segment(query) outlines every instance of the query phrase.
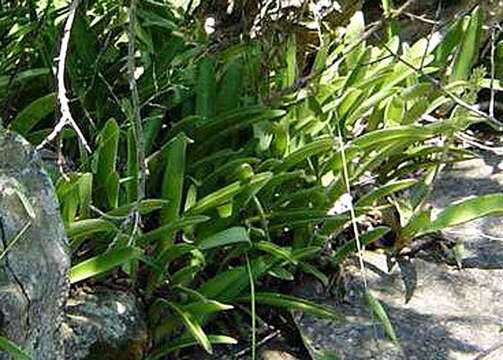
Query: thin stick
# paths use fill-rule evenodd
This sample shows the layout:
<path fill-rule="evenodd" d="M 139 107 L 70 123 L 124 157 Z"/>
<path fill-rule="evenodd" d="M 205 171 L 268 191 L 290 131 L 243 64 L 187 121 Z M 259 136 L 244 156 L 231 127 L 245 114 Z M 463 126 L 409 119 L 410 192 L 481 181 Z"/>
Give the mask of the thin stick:
<path fill-rule="evenodd" d="M 345 154 L 345 148 L 339 123 L 337 123 L 337 136 L 339 140 L 340 145 L 340 149 L 343 167 L 343 174 L 346 187 L 347 194 L 350 196 L 349 207 L 354 235 L 355 235 L 355 240 L 357 247 L 358 258 L 364 286 L 366 292 L 368 292 L 368 287 L 366 275 L 366 270 L 363 258 L 363 248 L 360 240 L 359 233 L 357 225 L 355 209 L 354 210 L 353 201 L 351 195 L 351 191 L 347 161 Z"/>
<path fill-rule="evenodd" d="M 135 75 L 136 68 L 135 61 L 135 33 L 136 11 L 136 0 L 131 0 L 129 11 L 129 16 L 128 39 L 129 37 L 127 66 L 128 70 L 128 78 L 131 94 L 133 113 L 133 117 L 132 121 L 134 138 L 136 143 L 137 158 L 139 165 L 139 177 L 137 187 L 137 200 L 140 201 L 145 197 L 145 178 L 146 174 L 145 155 L 145 140 L 140 111 L 140 104 Z"/>
<path fill-rule="evenodd" d="M 36 148 L 38 150 L 42 148 L 48 143 L 54 140 L 67 124 L 73 128 L 77 135 L 79 140 L 87 151 L 91 154 L 91 150 L 82 132 L 73 118 L 70 110 L 68 97 L 66 95 L 65 79 L 64 79 L 66 64 L 66 59 L 71 32 L 76 12 L 79 4 L 79 0 L 74 0 L 70 5 L 68 17 L 65 23 L 63 35 L 61 41 L 60 50 L 58 58 L 57 79 L 58 102 L 60 107 L 60 119 L 52 131 Z"/>
<path fill-rule="evenodd" d="M 495 72 L 495 51 L 496 45 L 495 47 L 496 37 L 496 30 L 495 26 L 491 26 L 491 45 L 490 62 L 491 70 L 490 68 L 491 73 L 490 86 L 490 94 L 489 115 L 494 118 L 495 100 L 495 92 L 494 88 Z"/>
<path fill-rule="evenodd" d="M 130 217 L 133 221 L 133 227 L 128 240 L 129 245 L 133 244 L 136 235 L 140 227 L 141 217 L 139 209 L 139 204 L 145 197 L 146 179 L 145 148 L 145 140 L 140 110 L 140 104 L 135 75 L 136 70 L 135 57 L 135 42 L 136 38 L 135 34 L 136 18 L 136 0 L 131 0 L 128 12 L 129 21 L 128 32 L 128 56 L 127 60 L 128 78 L 131 95 L 131 99 L 133 112 L 131 121 L 133 126 L 133 135 L 135 143 L 137 161 L 139 170 L 137 186 L 137 197 L 133 212 Z"/>
<path fill-rule="evenodd" d="M 256 319 L 255 296 L 255 287 L 253 274 L 251 269 L 251 265 L 247 254 L 245 254 L 246 263 L 247 271 L 249 276 L 250 286 L 250 297 L 251 305 L 252 327 L 252 342 L 251 346 L 252 356 L 252 360 L 256 360 L 257 341 L 256 336 Z"/>

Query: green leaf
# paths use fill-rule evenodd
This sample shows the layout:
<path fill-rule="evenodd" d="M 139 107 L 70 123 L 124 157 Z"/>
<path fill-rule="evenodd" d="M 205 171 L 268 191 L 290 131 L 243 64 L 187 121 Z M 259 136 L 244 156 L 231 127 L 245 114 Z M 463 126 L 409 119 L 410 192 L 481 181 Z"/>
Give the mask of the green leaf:
<path fill-rule="evenodd" d="M 448 63 L 448 58 L 452 53 L 455 48 L 460 44 L 463 34 L 463 19 L 459 18 L 450 26 L 440 42 L 437 46 L 434 51 L 435 63 L 441 66 L 446 66 Z"/>
<path fill-rule="evenodd" d="M 181 213 L 186 161 L 186 155 L 188 139 L 183 132 L 174 138 L 167 149 L 165 161 L 165 167 L 162 188 L 162 198 L 167 200 L 169 203 L 162 211 L 160 216 L 161 224 L 168 224 L 178 219 Z M 168 247 L 173 241 L 173 234 L 167 232 L 161 241 L 161 249 Z"/>
<path fill-rule="evenodd" d="M 176 231 L 202 223 L 210 220 L 210 217 L 201 215 L 196 215 L 192 216 L 185 216 L 178 219 L 142 235 L 137 238 L 137 242 L 142 245 L 155 242 L 161 239 L 168 233 L 172 233 Z"/>
<path fill-rule="evenodd" d="M 115 119 L 111 118 L 105 124 L 100 134 L 97 155 L 96 183 L 98 186 L 95 195 L 96 203 L 107 209 L 115 207 L 118 198 L 119 180 L 118 174 L 116 172 L 116 167 L 120 128 Z M 98 190 L 106 189 L 105 190 L 106 197 Z"/>
<path fill-rule="evenodd" d="M 222 113 L 234 110 L 239 107 L 241 99 L 241 93 L 243 77 L 243 67 L 241 59 L 236 59 L 229 64 L 220 83 L 220 86 L 218 94 L 218 113 Z"/>
<path fill-rule="evenodd" d="M 279 279 L 286 281 L 291 281 L 295 279 L 294 275 L 283 267 L 279 266 L 273 268 L 268 271 L 268 274 Z"/>
<path fill-rule="evenodd" d="M 395 95 L 388 102 L 385 108 L 384 120 L 387 125 L 397 125 L 401 124 L 404 118 L 405 112 L 405 104 L 401 96 Z"/>
<path fill-rule="evenodd" d="M 450 227 L 462 224 L 486 216 L 499 214 L 503 213 L 503 193 L 497 193 L 495 194 L 490 194 L 464 200 L 448 207 L 438 214 L 435 219 L 431 222 L 431 226 L 422 232 L 422 234 L 438 231 Z"/>
<path fill-rule="evenodd" d="M 201 314 L 212 313 L 234 309 L 234 306 L 226 304 L 213 300 L 207 300 L 205 301 L 200 301 L 191 303 L 182 307 L 184 310 L 189 312 L 195 315 Z"/>
<path fill-rule="evenodd" d="M 376 130 L 363 135 L 357 138 L 351 142 L 351 145 L 362 148 L 374 147 L 383 145 L 400 140 L 408 140 L 410 139 L 419 141 L 427 138 L 435 134 L 434 129 L 432 128 L 411 125 L 407 126 L 400 126 Z"/>
<path fill-rule="evenodd" d="M 458 80 L 467 80 L 470 76 L 473 65 L 477 57 L 481 37 L 482 27 L 484 24 L 484 14 L 481 6 L 479 5 L 473 10 L 466 30 L 463 35 L 459 49 L 454 60 L 452 72 L 449 79 L 451 83 Z"/>
<path fill-rule="evenodd" d="M 285 76 L 283 84 L 283 88 L 287 88 L 293 85 L 298 78 L 297 73 L 297 54 L 296 35 L 294 34 L 289 36 L 287 41 L 286 60 L 287 66 L 285 70 Z"/>
<path fill-rule="evenodd" d="M 412 186 L 418 182 L 414 179 L 404 179 L 390 182 L 368 193 L 363 196 L 356 202 L 355 206 L 358 207 L 370 206 L 376 201 L 382 198 L 391 194 L 408 188 Z"/>
<path fill-rule="evenodd" d="M 92 173 L 85 173 L 80 176 L 78 183 L 79 199 L 80 205 L 79 203 L 80 214 L 79 218 L 80 220 L 88 218 L 90 214 L 90 207 L 92 200 L 93 178 Z"/>
<path fill-rule="evenodd" d="M 196 114 L 206 118 L 210 118 L 215 114 L 216 102 L 216 91 L 217 93 L 216 79 L 215 60 L 207 56 L 200 60 L 198 67 L 198 78 L 196 88 Z"/>
<path fill-rule="evenodd" d="M 200 213 L 208 210 L 228 203 L 239 193 L 248 188 L 261 188 L 271 177 L 273 173 L 267 172 L 255 174 L 247 184 L 242 184 L 239 180 L 221 189 L 214 192 L 199 200 L 189 211 L 189 213 L 194 214 Z"/>
<path fill-rule="evenodd" d="M 143 250 L 133 247 L 125 247 L 123 248 L 115 249 L 103 255 L 96 256 L 81 262 L 71 268 L 69 273 L 70 281 L 73 284 L 95 276 L 101 274 L 130 261 L 141 258 L 143 254 Z"/>
<path fill-rule="evenodd" d="M 176 340 L 156 348 L 154 352 L 145 359 L 148 360 L 154 360 L 165 359 L 168 354 L 172 353 L 181 349 L 193 346 L 199 343 L 197 340 L 182 338 L 183 339 Z M 239 342 L 234 338 L 222 335 L 208 335 L 207 338 L 211 344 L 234 345 Z"/>
<path fill-rule="evenodd" d="M 86 219 L 70 223 L 67 228 L 67 235 L 73 239 L 83 237 L 87 237 L 97 233 L 106 232 L 112 232 L 117 231 L 117 227 L 112 223 L 106 220 L 102 219 Z"/>
<path fill-rule="evenodd" d="M 232 227 L 223 231 L 222 231 L 202 240 L 198 245 L 199 250 L 207 250 L 219 247 L 227 246 L 233 244 L 243 243 L 247 243 L 251 245 L 251 241 L 247 232 L 244 227 Z"/>
<path fill-rule="evenodd" d="M 260 292 L 255 294 L 255 299 L 257 303 L 282 308 L 291 311 L 299 311 L 311 314 L 320 317 L 340 321 L 344 321 L 344 316 L 338 313 L 334 310 L 328 307 L 320 305 L 314 302 L 296 297 L 277 293 Z M 240 302 L 249 302 L 249 296 L 248 296 L 237 299 Z"/>
<path fill-rule="evenodd" d="M 382 324 L 386 333 L 389 337 L 394 343 L 398 343 L 398 339 L 394 330 L 394 328 L 384 308 L 381 304 L 378 299 L 374 297 L 371 293 L 367 291 L 366 294 L 367 301 L 371 309 L 375 315 L 380 321 Z"/>
<path fill-rule="evenodd" d="M 238 296 L 248 289 L 250 285 L 248 272 L 246 266 L 241 266 L 220 272 L 203 284 L 198 291 L 206 297 L 209 298 L 216 299 L 225 303 L 234 301 L 233 300 Z M 264 257 L 258 257 L 250 261 L 251 270 L 255 279 L 262 275 L 270 268 L 273 261 Z"/>
<path fill-rule="evenodd" d="M 141 215 L 147 215 L 157 210 L 163 209 L 168 203 L 168 201 L 163 199 L 146 199 L 139 202 L 138 209 Z M 106 213 L 106 215 L 114 217 L 121 217 L 126 216 L 131 213 L 131 212 L 136 206 L 136 204 L 132 203 L 114 209 Z"/>
<path fill-rule="evenodd" d="M 167 301 L 163 299 L 159 299 L 158 302 L 164 305 L 172 310 L 180 319 L 184 324 L 190 333 L 197 341 L 209 354 L 213 353 L 212 345 L 209 339 L 201 327 L 200 323 L 194 318 L 190 312 L 186 311 L 180 307 L 171 302 Z"/>
<path fill-rule="evenodd" d="M 4 351 L 10 355 L 11 355 L 14 360 L 30 360 L 31 358 L 30 356 L 26 354 L 23 350 L 14 343 L 7 339 L 7 338 L 0 336 L 0 350 Z"/>
<path fill-rule="evenodd" d="M 334 141 L 330 138 L 322 138 L 314 141 L 306 145 L 287 156 L 280 165 L 275 168 L 275 171 L 280 172 L 288 170 L 300 162 L 304 161 L 310 157 L 316 155 L 325 153 L 331 150 L 334 145 Z"/>
<path fill-rule="evenodd" d="M 25 135 L 42 120 L 50 114 L 54 112 L 56 101 L 56 93 L 52 93 L 39 98 L 34 101 L 27 106 L 20 112 L 19 112 L 10 125 L 10 129 L 22 135 Z"/>
<path fill-rule="evenodd" d="M 138 244 L 145 244 L 152 243 L 161 239 L 168 234 L 182 229 L 200 224 L 210 220 L 210 217 L 202 215 L 196 215 L 192 216 L 185 216 L 180 218 L 165 225 L 161 226 L 156 229 L 139 236 L 137 240 Z"/>
<path fill-rule="evenodd" d="M 359 236 L 360 243 L 362 247 L 368 245 L 384 236 L 386 234 L 392 229 L 388 228 L 390 227 L 380 226 L 363 234 Z M 357 251 L 357 247 L 356 240 L 352 240 L 338 248 L 335 254 L 332 259 L 334 263 L 338 264 L 349 255 Z"/>
<path fill-rule="evenodd" d="M 40 77 L 51 74 L 52 73 L 50 68 L 35 68 L 29 70 L 18 72 L 14 78 L 11 84 L 16 84 L 23 83 L 29 80 L 33 80 L 33 78 Z M 0 89 L 7 90 L 3 89 L 11 83 L 11 75 L 7 75 L 3 76 L 0 76 Z"/>
<path fill-rule="evenodd" d="M 254 245 L 255 247 L 260 250 L 270 254 L 274 256 L 275 258 L 285 260 L 295 265 L 297 264 L 297 260 L 292 256 L 290 249 L 284 248 L 273 243 L 266 241 L 260 241 Z"/>

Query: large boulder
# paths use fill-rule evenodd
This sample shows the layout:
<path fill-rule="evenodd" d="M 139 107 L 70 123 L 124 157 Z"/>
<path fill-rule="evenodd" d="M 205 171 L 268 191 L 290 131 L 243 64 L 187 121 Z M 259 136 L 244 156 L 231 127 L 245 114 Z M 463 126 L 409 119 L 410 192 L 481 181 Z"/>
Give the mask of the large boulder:
<path fill-rule="evenodd" d="M 64 331 L 65 359 L 70 360 L 79 360 L 83 359 L 104 360 L 127 359 L 134 360 L 143 358 L 148 347 L 148 336 L 147 325 L 145 320 L 146 316 L 140 303 L 131 293 L 118 290 L 102 289 L 89 292 L 80 290 L 68 300 L 65 311 Z"/>
<path fill-rule="evenodd" d="M 17 344 L 35 359 L 60 359 L 63 355 L 63 347 L 61 334 L 62 312 L 67 297 L 68 287 L 67 273 L 70 263 L 67 247 L 67 240 L 53 186 L 39 158 L 28 142 L 13 133 L 0 129 L 0 334 Z M 9 359 L 6 354 L 0 352 L 0 359 Z"/>

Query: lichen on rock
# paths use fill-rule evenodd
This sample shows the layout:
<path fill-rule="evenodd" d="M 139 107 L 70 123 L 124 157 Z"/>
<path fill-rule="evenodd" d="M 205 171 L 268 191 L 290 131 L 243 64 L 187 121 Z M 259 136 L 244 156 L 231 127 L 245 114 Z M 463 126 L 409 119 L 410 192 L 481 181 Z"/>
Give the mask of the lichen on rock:
<path fill-rule="evenodd" d="M 0 333 L 23 348 L 34 359 L 58 359 L 62 357 L 63 350 L 60 332 L 62 321 L 62 309 L 66 301 L 68 290 L 67 273 L 70 263 L 67 247 L 67 240 L 53 186 L 39 158 L 28 142 L 13 133 L 0 130 L 0 317 Z M 0 359 L 7 359 L 6 355 L 0 353 Z"/>

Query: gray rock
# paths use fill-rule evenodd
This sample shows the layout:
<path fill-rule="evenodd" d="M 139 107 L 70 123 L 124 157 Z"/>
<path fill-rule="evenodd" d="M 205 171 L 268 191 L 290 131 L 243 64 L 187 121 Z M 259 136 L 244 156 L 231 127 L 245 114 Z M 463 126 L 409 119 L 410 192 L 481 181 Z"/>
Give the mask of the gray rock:
<path fill-rule="evenodd" d="M 465 243 L 466 252 L 462 261 L 464 267 L 460 270 L 441 261 L 431 261 L 432 256 L 420 256 L 412 259 L 407 266 L 395 267 L 389 272 L 384 254 L 368 252 L 364 254 L 368 287 L 385 308 L 399 338 L 400 347 L 388 339 L 381 324 L 372 313 L 365 300 L 362 276 L 355 261 L 349 262 L 344 279 L 345 297 L 341 299 L 330 299 L 323 301 L 345 314 L 349 322 L 342 324 L 318 319 L 311 316 L 298 316 L 296 321 L 306 343 L 314 358 L 318 358 L 321 351 L 332 353 L 339 359 L 412 359 L 422 360 L 471 359 L 484 355 L 483 359 L 503 359 L 503 288 L 501 282 L 503 272 L 503 217 L 485 218 L 447 230 L 446 234 Z M 439 180 L 434 190 L 431 203 L 436 211 L 468 196 L 499 192 L 503 191 L 503 171 L 502 160 L 495 156 L 485 154 L 483 159 L 474 159 L 457 164 L 445 172 Z M 415 284 L 415 290 L 409 302 L 405 302 L 407 291 L 403 278 Z"/>
<path fill-rule="evenodd" d="M 62 343 L 60 334 L 62 319 L 62 308 L 67 298 L 68 284 L 66 275 L 70 263 L 67 251 L 67 241 L 52 183 L 42 168 L 41 162 L 29 144 L 19 136 L 0 129 L 0 286 L 0 333 L 20 346 L 35 359 L 62 359 Z M 0 354 L 0 359 L 7 359 L 6 354 Z"/>
<path fill-rule="evenodd" d="M 77 360 L 84 359 L 126 359 L 131 360 L 143 358 L 144 353 L 147 349 L 148 341 L 147 327 L 144 320 L 146 316 L 134 296 L 122 291 L 103 290 L 92 293 L 81 292 L 69 299 L 66 307 L 64 329 L 65 359 Z"/>

